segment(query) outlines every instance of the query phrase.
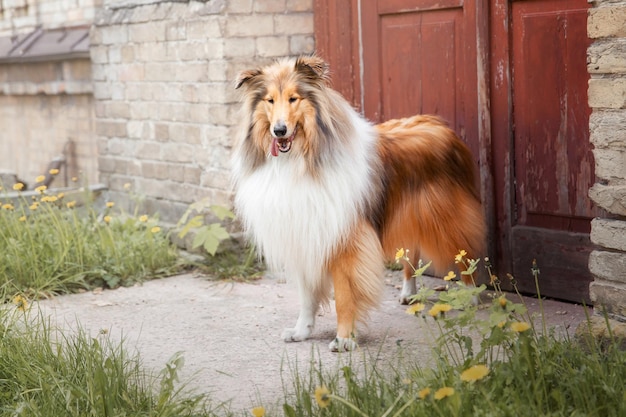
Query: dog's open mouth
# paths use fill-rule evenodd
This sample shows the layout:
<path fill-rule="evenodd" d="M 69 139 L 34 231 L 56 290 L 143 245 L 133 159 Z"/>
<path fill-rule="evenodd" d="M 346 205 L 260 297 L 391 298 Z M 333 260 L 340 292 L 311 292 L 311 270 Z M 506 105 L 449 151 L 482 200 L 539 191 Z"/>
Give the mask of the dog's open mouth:
<path fill-rule="evenodd" d="M 289 152 L 292 146 L 293 141 L 297 131 L 297 126 L 289 137 L 276 138 L 274 137 L 272 141 L 271 148 L 271 153 L 274 157 L 278 156 L 278 152 L 285 153 Z"/>

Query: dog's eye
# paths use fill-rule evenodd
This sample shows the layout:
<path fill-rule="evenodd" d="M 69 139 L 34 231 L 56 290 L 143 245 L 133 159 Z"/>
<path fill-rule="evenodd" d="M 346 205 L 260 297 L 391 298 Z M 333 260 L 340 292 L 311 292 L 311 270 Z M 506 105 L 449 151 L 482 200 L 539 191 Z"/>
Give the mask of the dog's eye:
<path fill-rule="evenodd" d="M 273 104 L 274 103 L 274 99 L 270 98 L 268 98 L 267 101 L 269 104 Z"/>
<path fill-rule="evenodd" d="M 293 103 L 297 101 L 299 99 L 296 97 L 290 97 L 289 100 L 290 103 Z"/>

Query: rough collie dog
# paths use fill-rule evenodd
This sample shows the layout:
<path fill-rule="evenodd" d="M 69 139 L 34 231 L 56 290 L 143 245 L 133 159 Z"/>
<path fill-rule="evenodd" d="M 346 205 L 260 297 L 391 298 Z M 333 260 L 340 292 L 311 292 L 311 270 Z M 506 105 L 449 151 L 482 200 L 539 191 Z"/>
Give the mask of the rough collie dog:
<path fill-rule="evenodd" d="M 485 229 L 481 207 L 475 186 L 474 165 L 470 151 L 445 123 L 433 116 L 419 116 L 391 121 L 375 126 L 366 121 L 335 91 L 330 88 L 327 64 L 315 55 L 280 61 L 266 67 L 241 72 L 235 87 L 243 89 L 242 128 L 233 151 L 233 174 L 236 210 L 249 237 L 264 257 L 268 267 L 297 280 L 301 307 L 295 327 L 284 330 L 283 339 L 288 342 L 305 340 L 311 334 L 319 307 L 328 302 L 333 286 L 337 316 L 337 336 L 328 346 L 335 352 L 356 348 L 355 326 L 378 301 L 383 289 L 383 267 L 385 259 L 392 259 L 398 248 L 409 249 L 414 266 L 419 258 L 432 260 L 437 272 L 444 272 L 461 248 L 476 256 L 482 251 Z M 400 301 L 406 302 L 416 290 L 411 268 L 405 265 L 405 279 Z"/>

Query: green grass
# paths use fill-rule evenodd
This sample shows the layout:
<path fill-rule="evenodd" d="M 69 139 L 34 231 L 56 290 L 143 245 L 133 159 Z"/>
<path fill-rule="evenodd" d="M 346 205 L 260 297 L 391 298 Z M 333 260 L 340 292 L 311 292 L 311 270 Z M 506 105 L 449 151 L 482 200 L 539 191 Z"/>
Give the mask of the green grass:
<path fill-rule="evenodd" d="M 7 288 L 9 293 L 22 292 L 31 297 L 37 297 L 70 292 L 83 288 L 127 286 L 146 279 L 170 275 L 180 270 L 177 253 L 167 236 L 157 225 L 157 218 L 125 214 L 116 209 L 113 201 L 101 212 L 96 212 L 87 195 L 83 200 L 88 204 L 78 209 L 75 200 L 69 201 L 63 193 L 51 194 L 45 191 L 34 198 L 20 197 L 16 203 L 0 195 L 0 286 Z"/>
<path fill-rule="evenodd" d="M 213 406 L 206 396 L 185 391 L 176 383 L 183 360 L 179 355 L 173 357 L 159 374 L 149 374 L 143 370 L 139 357 L 128 355 L 123 343 L 113 343 L 105 333 L 91 338 L 83 330 L 70 336 L 54 330 L 47 321 L 35 312 L 6 306 L 0 310 L 0 416 L 66 417 L 141 416 L 202 416 L 231 415 L 221 405 Z"/>
<path fill-rule="evenodd" d="M 307 375 L 293 372 L 293 389 L 287 388 L 282 412 L 288 416 L 568 416 L 626 416 L 626 352 L 620 349 L 620 340 L 610 343 L 599 343 L 590 336 L 580 341 L 546 328 L 543 315 L 540 329 L 535 328 L 521 297 L 519 303 L 513 302 L 497 289 L 485 312 L 480 310 L 471 300 L 485 291 L 485 287 L 469 288 L 451 281 L 449 291 L 441 293 L 434 302 L 432 290 L 422 290 L 407 312 L 416 316 L 416 330 L 434 340 L 435 367 L 425 368 L 414 362 L 410 351 L 405 351 L 396 364 L 383 364 L 376 358 L 365 358 L 365 369 L 357 374 L 352 366 L 344 366 L 339 374 L 325 371 L 321 362 Z M 462 259 L 474 271 L 477 263 Z M 540 271 L 533 265 L 533 271 L 536 279 Z M 494 284 L 498 280 L 487 268 Z"/>

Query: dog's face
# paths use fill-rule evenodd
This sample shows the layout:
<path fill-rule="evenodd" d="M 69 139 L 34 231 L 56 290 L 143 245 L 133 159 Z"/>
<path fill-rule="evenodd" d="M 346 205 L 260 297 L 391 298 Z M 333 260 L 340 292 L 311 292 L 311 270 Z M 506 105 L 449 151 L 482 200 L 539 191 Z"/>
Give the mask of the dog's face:
<path fill-rule="evenodd" d="M 244 87 L 252 115 L 250 128 L 254 130 L 253 138 L 266 154 L 278 156 L 279 152 L 284 153 L 290 152 L 293 148 L 302 151 L 306 146 L 307 126 L 314 124 L 316 109 L 316 99 L 317 93 L 327 81 L 327 64 L 319 58 L 312 56 L 310 57 L 301 57 L 295 60 L 285 60 L 263 68 L 245 71 L 240 74 L 237 83 L 236 88 Z"/>

